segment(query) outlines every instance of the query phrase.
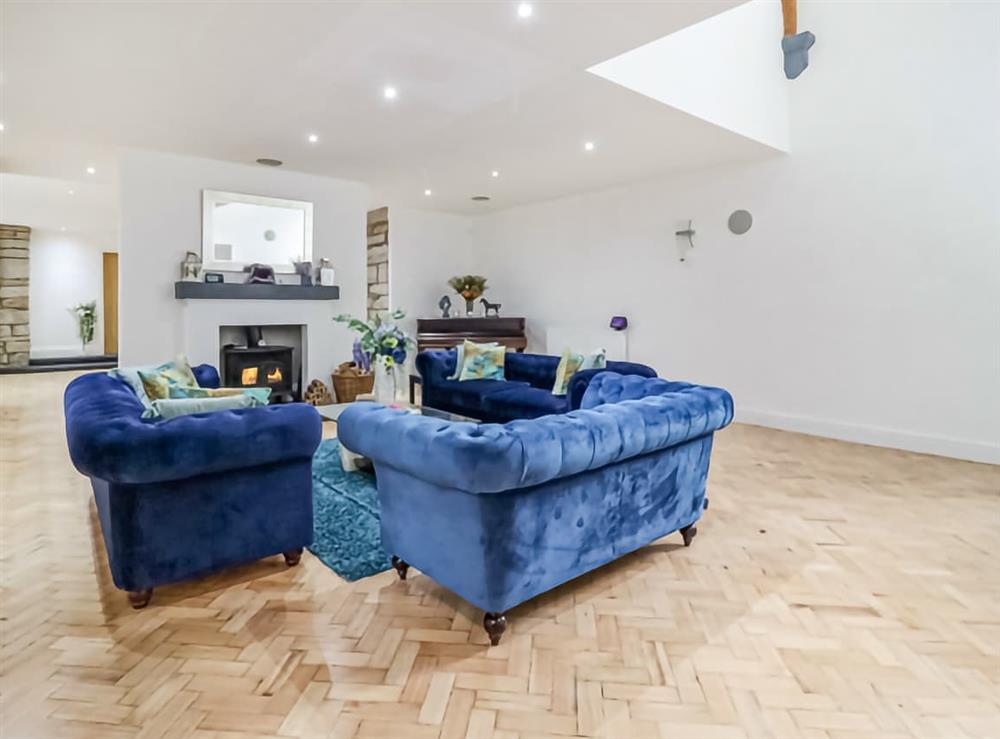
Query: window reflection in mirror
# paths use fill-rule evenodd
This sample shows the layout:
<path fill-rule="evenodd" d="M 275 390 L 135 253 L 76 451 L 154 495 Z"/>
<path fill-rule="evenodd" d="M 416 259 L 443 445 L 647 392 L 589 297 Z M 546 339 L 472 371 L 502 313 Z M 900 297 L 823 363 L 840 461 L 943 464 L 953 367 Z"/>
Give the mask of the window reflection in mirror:
<path fill-rule="evenodd" d="M 202 259 L 206 269 L 238 271 L 250 264 L 259 263 L 273 266 L 277 272 L 289 273 L 294 271 L 293 261 L 311 261 L 312 223 L 312 203 L 283 200 L 265 197 L 213 191 L 204 191 L 204 198 Z"/>

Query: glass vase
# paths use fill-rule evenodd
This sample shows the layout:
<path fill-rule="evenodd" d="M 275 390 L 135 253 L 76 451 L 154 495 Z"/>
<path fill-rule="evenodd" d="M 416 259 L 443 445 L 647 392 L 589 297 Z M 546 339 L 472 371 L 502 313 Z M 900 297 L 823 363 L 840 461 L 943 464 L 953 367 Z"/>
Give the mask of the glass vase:
<path fill-rule="evenodd" d="M 374 389 L 375 401 L 380 404 L 387 405 L 393 404 L 396 400 L 396 374 L 393 363 L 387 362 L 383 357 L 378 357 L 373 364 L 373 370 L 375 374 Z"/>
<path fill-rule="evenodd" d="M 474 299 L 466 299 L 466 316 L 470 317 L 474 316 L 474 310 L 475 312 L 474 303 Z"/>

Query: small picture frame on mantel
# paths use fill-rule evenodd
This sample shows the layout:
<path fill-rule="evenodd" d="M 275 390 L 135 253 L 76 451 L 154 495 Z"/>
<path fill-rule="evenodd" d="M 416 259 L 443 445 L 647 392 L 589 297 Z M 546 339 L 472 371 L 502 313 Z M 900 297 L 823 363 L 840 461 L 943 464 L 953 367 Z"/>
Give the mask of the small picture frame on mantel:
<path fill-rule="evenodd" d="M 224 282 L 224 274 L 220 272 L 204 272 L 204 282 L 212 284 L 220 284 Z"/>

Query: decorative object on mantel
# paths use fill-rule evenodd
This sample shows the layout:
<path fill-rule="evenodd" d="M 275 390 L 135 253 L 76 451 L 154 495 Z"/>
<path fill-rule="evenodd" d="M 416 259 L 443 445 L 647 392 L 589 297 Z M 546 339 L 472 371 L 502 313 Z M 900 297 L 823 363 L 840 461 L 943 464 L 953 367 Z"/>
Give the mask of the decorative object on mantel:
<path fill-rule="evenodd" d="M 374 385 L 374 376 L 370 370 L 365 370 L 355 362 L 343 362 L 335 369 L 331 376 L 337 403 L 345 403 L 354 402 L 359 395 L 371 393 Z"/>
<path fill-rule="evenodd" d="M 320 280 L 320 284 L 323 286 L 332 286 L 335 282 L 335 272 L 328 258 L 323 257 L 321 261 L 319 272 Z"/>
<path fill-rule="evenodd" d="M 334 401 L 328 387 L 320 379 L 314 379 L 309 384 L 303 396 L 304 401 L 310 405 L 314 406 L 331 405 Z"/>
<path fill-rule="evenodd" d="M 297 261 L 293 263 L 297 274 L 299 275 L 300 285 L 305 286 L 312 286 L 313 284 L 312 272 L 313 270 L 311 261 Z"/>
<path fill-rule="evenodd" d="M 335 316 L 334 321 L 347 324 L 349 329 L 355 331 L 360 335 L 358 349 L 368 357 L 375 375 L 375 396 L 377 401 L 384 404 L 395 402 L 399 393 L 401 397 L 404 390 L 403 367 L 408 355 L 407 350 L 415 346 L 415 341 L 393 322 L 405 317 L 404 310 L 396 309 L 389 316 L 390 320 L 383 320 L 380 315 L 369 321 L 363 321 L 346 314 Z"/>
<path fill-rule="evenodd" d="M 274 269 L 269 265 L 257 263 L 253 263 L 244 268 L 244 271 L 248 273 L 246 284 L 276 284 Z"/>
<path fill-rule="evenodd" d="M 448 295 L 443 295 L 438 304 L 438 307 L 442 312 L 441 318 L 449 318 L 452 305 L 451 301 Z"/>
<path fill-rule="evenodd" d="M 448 280 L 449 286 L 462 296 L 466 302 L 466 316 L 471 317 L 474 315 L 474 301 L 483 295 L 486 289 L 487 278 L 479 275 L 465 275 L 461 276 L 456 276 Z"/>
<path fill-rule="evenodd" d="M 91 302 L 79 304 L 72 309 L 76 316 L 78 327 L 78 334 L 81 340 L 82 346 L 82 353 L 86 353 L 86 346 L 94 340 L 97 317 L 96 301 L 89 301 Z"/>
<path fill-rule="evenodd" d="M 187 251 L 184 259 L 181 264 L 181 277 L 182 281 L 200 282 L 201 278 L 202 262 L 200 256 L 195 252 Z"/>
<path fill-rule="evenodd" d="M 494 317 L 499 318 L 499 309 L 503 306 L 499 303 L 491 303 L 485 298 L 481 298 L 480 302 L 484 307 L 484 316 L 489 317 L 491 309 L 493 311 Z"/>
<path fill-rule="evenodd" d="M 224 274 L 219 272 L 204 272 L 204 282 L 210 284 L 219 284 L 224 283 Z"/>

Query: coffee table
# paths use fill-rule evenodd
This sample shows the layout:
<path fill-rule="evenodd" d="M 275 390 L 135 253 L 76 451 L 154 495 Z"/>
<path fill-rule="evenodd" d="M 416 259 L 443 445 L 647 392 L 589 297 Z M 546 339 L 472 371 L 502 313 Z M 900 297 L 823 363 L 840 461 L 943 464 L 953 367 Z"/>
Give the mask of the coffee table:
<path fill-rule="evenodd" d="M 482 423 L 479 419 L 469 417 L 425 406 L 404 402 L 397 402 L 387 406 L 416 414 L 424 415 L 429 417 L 458 422 Z M 364 401 L 355 401 L 351 403 L 339 403 L 316 406 L 317 410 L 323 419 L 336 422 L 343 411 L 358 402 L 374 402 L 366 400 Z"/>
<path fill-rule="evenodd" d="M 397 402 L 387 406 L 412 413 L 455 422 L 461 422 L 482 423 L 479 419 L 464 416 L 426 406 L 403 402 Z M 315 406 L 316 410 L 324 420 L 336 422 L 344 410 L 359 402 L 374 402 L 369 400 Z M 348 450 L 341 444 L 340 451 L 342 466 L 345 471 L 356 471 L 361 466 L 371 466 L 364 457 Z"/>

